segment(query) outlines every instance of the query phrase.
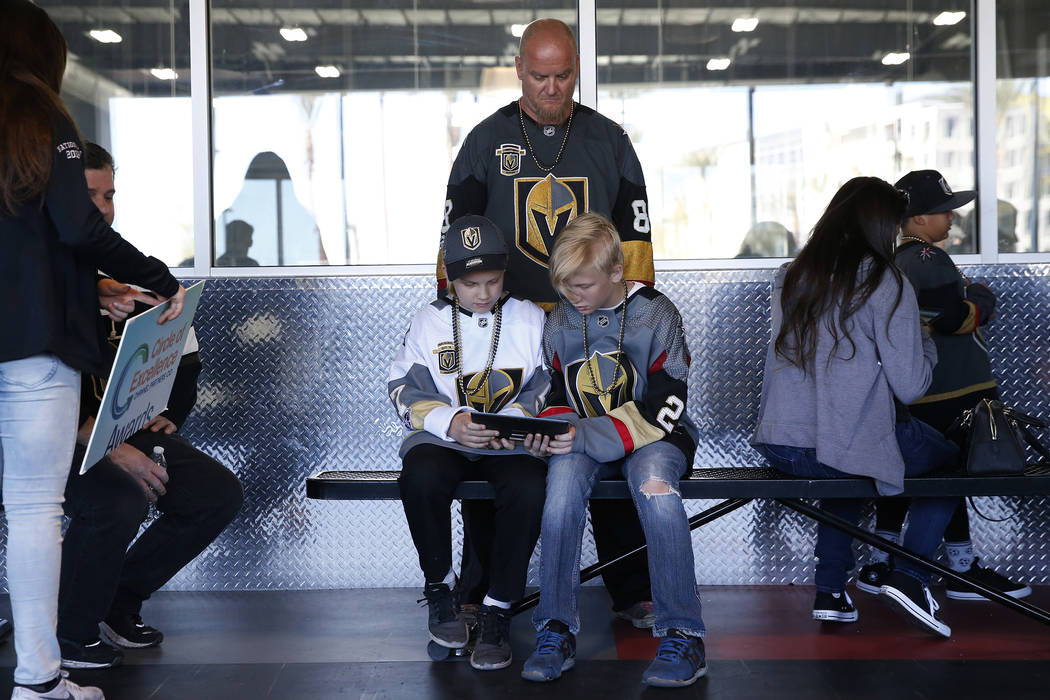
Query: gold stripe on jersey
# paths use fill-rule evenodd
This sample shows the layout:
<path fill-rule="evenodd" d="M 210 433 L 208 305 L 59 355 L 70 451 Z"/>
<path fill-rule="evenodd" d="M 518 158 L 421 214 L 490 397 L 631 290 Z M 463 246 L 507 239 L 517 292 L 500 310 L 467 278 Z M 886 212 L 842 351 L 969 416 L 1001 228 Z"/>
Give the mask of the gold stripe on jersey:
<path fill-rule="evenodd" d="M 637 403 L 633 401 L 610 411 L 608 415 L 623 422 L 631 436 L 635 450 L 660 440 L 664 437 L 665 431 L 649 423 L 638 410 Z"/>
<path fill-rule="evenodd" d="M 977 330 L 979 321 L 977 307 L 973 302 L 967 300 L 963 302 L 968 306 L 968 315 L 958 329 L 953 332 L 958 335 L 968 334 Z"/>
<path fill-rule="evenodd" d="M 639 281 L 650 285 L 654 284 L 655 274 L 653 260 L 653 250 L 651 241 L 623 241 L 622 246 L 624 257 L 624 279 L 631 281 Z"/>
<path fill-rule="evenodd" d="M 438 408 L 450 406 L 444 402 L 433 400 L 427 400 L 425 401 L 419 401 L 411 405 L 411 421 L 413 429 L 420 430 L 424 430 L 424 422 L 427 415 L 432 411 Z"/>
<path fill-rule="evenodd" d="M 529 417 L 533 417 L 533 415 L 526 407 L 519 403 L 514 403 L 507 407 L 510 408 L 515 408 L 521 411 L 525 416 Z"/>
<path fill-rule="evenodd" d="M 996 384 L 994 380 L 990 380 L 948 392 L 928 395 L 924 396 L 909 405 L 925 404 L 952 399 L 964 396 L 971 393 L 995 388 Z"/>

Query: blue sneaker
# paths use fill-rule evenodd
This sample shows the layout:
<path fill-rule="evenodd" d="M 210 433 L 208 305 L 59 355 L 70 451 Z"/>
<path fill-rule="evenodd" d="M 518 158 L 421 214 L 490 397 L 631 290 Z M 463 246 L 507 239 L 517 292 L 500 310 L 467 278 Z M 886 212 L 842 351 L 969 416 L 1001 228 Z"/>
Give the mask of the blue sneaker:
<path fill-rule="evenodd" d="M 535 649 L 525 662 L 521 675 L 523 679 L 539 682 L 545 682 L 558 679 L 561 674 L 574 666 L 576 641 L 565 624 L 557 620 L 550 620 L 537 636 Z"/>
<path fill-rule="evenodd" d="M 643 674 L 642 680 L 644 684 L 657 687 L 684 687 L 692 684 L 699 678 L 705 675 L 707 670 L 705 656 L 704 644 L 701 638 L 688 636 L 675 629 L 670 629 L 667 636 L 661 639 L 656 658 Z"/>

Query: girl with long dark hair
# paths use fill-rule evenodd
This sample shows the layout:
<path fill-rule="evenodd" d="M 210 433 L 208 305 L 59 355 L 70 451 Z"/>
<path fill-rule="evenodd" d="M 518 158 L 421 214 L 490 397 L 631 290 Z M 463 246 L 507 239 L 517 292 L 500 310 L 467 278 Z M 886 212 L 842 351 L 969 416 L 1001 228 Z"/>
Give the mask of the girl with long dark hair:
<path fill-rule="evenodd" d="M 959 450 L 938 432 L 908 415 L 905 405 L 923 395 L 930 382 L 937 350 L 922 327 L 914 290 L 894 264 L 894 244 L 907 203 L 907 196 L 876 177 L 857 177 L 840 187 L 798 256 L 776 273 L 772 298 L 772 335 L 766 355 L 759 419 L 752 443 L 776 469 L 806 478 L 869 477 L 882 495 L 901 493 L 904 477 L 924 473 L 954 461 Z M 854 564 L 850 536 L 821 523 L 817 532 L 814 619 L 844 622 L 856 621 L 857 612 L 844 588 Z M 886 599 L 929 631 L 947 637 L 951 629 L 936 616 L 938 607 L 928 590 L 928 573 L 902 560 L 879 591 Z M 953 499 L 914 498 L 904 546 L 922 557 L 932 557 L 954 508 Z M 854 524 L 859 520 L 864 499 L 825 499 L 820 507 Z"/>
<path fill-rule="evenodd" d="M 89 197 L 84 176 L 82 139 L 59 95 L 67 54 L 64 38 L 45 12 L 26 0 L 0 1 L 0 251 L 0 315 L 15 329 L 0 336 L 0 469 L 3 479 L 3 499 L 8 528 L 7 578 L 14 621 L 17 662 L 12 698 L 66 698 L 96 700 L 104 696 L 98 688 L 82 688 L 60 675 L 60 652 L 55 633 L 61 545 L 62 498 L 74 450 L 80 394 L 80 371 L 101 374 L 105 369 L 95 270 L 154 290 L 172 301 L 161 322 L 180 314 L 185 292 L 160 260 L 146 257 L 109 227 Z"/>

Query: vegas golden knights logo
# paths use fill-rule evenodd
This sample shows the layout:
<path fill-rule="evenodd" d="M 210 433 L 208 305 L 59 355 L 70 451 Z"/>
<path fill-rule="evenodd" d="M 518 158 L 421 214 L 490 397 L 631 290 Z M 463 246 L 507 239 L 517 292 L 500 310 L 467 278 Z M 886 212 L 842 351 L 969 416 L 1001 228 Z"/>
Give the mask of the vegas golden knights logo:
<path fill-rule="evenodd" d="M 462 243 L 466 249 L 471 251 L 475 250 L 480 246 L 481 240 L 480 227 L 466 227 L 460 231 Z"/>
<path fill-rule="evenodd" d="M 567 384 L 575 406 L 587 417 L 599 417 L 632 400 L 636 377 L 633 366 L 624 354 L 614 352 L 606 354 L 594 352 L 587 361 L 578 361 L 567 366 Z M 601 389 L 610 388 L 608 394 L 602 395 Z M 616 377 L 615 385 L 609 387 L 615 373 Z M 622 368 L 616 373 L 617 364 Z M 602 386 L 594 386 L 595 381 Z M 590 364 L 590 372 L 586 366 Z"/>
<path fill-rule="evenodd" d="M 500 148 L 495 151 L 495 155 L 499 158 L 500 168 L 501 175 L 508 176 L 517 175 L 520 171 L 522 157 L 526 152 L 524 148 L 517 144 L 501 144 Z"/>
<path fill-rule="evenodd" d="M 458 372 L 459 366 L 459 361 L 453 342 L 443 342 L 438 344 L 437 348 L 433 351 L 438 357 L 438 367 L 441 374 L 450 374 Z"/>
<path fill-rule="evenodd" d="M 589 210 L 587 178 L 556 178 L 552 173 L 543 178 L 519 178 L 515 180 L 515 239 L 517 248 L 534 261 L 546 268 L 555 236 L 573 219 Z"/>
<path fill-rule="evenodd" d="M 465 374 L 463 378 L 463 385 L 466 392 L 459 392 L 459 405 L 468 406 L 482 412 L 497 412 L 503 409 L 520 390 L 524 371 L 519 369 L 495 369 L 490 372 L 487 380 L 483 386 L 480 382 L 485 372 Z"/>

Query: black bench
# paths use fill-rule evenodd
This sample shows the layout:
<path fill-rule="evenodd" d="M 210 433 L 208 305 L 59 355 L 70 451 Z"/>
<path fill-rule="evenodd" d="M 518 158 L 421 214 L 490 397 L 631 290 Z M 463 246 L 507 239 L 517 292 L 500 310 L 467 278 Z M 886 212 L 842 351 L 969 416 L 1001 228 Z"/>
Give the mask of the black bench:
<path fill-rule="evenodd" d="M 725 499 L 714 506 L 689 518 L 690 528 L 695 529 L 720 518 L 757 498 L 773 500 L 809 518 L 836 528 L 867 544 L 900 558 L 925 567 L 947 579 L 971 586 L 987 598 L 1050 626 L 1050 613 L 1042 609 L 989 588 L 968 576 L 951 570 L 838 518 L 803 500 L 817 498 L 871 498 L 878 495 L 871 480 L 858 478 L 826 479 L 795 478 L 770 468 L 739 467 L 729 468 L 695 469 L 679 483 L 683 499 Z M 980 477 L 938 474 L 906 479 L 903 496 L 1025 496 L 1050 494 L 1050 470 L 1033 466 L 1026 475 Z M 306 478 L 307 498 L 321 500 L 400 500 L 396 471 L 320 471 Z M 629 498 L 626 481 L 604 480 L 595 485 L 591 498 L 604 499 Z M 493 488 L 488 482 L 465 481 L 457 488 L 456 498 L 469 500 L 493 498 Z M 605 569 L 644 550 L 645 545 L 610 562 L 600 562 L 581 571 L 581 582 L 596 577 Z M 518 612 L 536 604 L 539 595 L 534 593 L 516 604 L 513 611 Z"/>

